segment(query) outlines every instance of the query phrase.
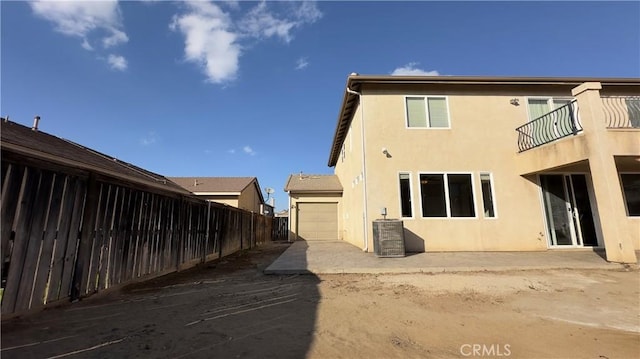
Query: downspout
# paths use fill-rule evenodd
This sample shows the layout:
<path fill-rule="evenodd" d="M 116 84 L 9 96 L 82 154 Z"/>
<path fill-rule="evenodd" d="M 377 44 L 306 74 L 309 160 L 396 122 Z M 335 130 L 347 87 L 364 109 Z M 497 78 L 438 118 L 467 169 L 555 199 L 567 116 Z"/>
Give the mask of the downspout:
<path fill-rule="evenodd" d="M 368 216 L 367 185 L 366 159 L 365 148 L 365 135 L 364 112 L 364 108 L 363 103 L 362 94 L 350 89 L 348 86 L 345 90 L 349 93 L 358 96 L 361 110 L 361 134 L 362 142 L 361 140 L 362 162 L 363 184 L 363 222 L 364 246 L 363 251 L 368 252 L 368 228 L 367 224 Z"/>

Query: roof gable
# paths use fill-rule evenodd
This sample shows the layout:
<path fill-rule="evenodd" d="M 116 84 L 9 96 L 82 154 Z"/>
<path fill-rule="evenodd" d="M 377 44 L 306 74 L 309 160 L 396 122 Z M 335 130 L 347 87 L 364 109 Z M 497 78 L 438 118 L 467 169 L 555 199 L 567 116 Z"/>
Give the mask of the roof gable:
<path fill-rule="evenodd" d="M 240 193 L 252 185 L 253 185 L 260 197 L 261 203 L 264 203 L 264 201 L 261 190 L 256 177 L 169 177 L 169 179 L 188 191 L 196 194 L 200 192 L 214 193 L 234 195 L 240 195 Z"/>
<path fill-rule="evenodd" d="M 337 176 L 335 175 L 312 175 L 299 173 L 301 174 L 294 174 L 290 175 L 286 184 L 284 190 L 288 192 L 342 192 L 343 188 Z"/>

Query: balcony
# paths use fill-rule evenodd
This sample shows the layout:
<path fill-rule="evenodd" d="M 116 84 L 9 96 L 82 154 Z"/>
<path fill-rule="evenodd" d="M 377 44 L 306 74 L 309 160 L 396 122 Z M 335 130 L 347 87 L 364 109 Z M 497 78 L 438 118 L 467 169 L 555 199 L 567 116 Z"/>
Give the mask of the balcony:
<path fill-rule="evenodd" d="M 607 129 L 627 129 L 629 128 L 640 129 L 640 96 L 602 96 L 601 98 L 605 121 Z"/>
<path fill-rule="evenodd" d="M 557 140 L 565 137 L 578 134 L 583 130 L 579 120 L 577 101 L 573 100 L 568 104 L 558 108 L 517 128 L 518 136 L 518 145 L 519 153 Z"/>
<path fill-rule="evenodd" d="M 517 167 L 521 175 L 532 174 L 573 165 L 611 157 L 640 157 L 640 147 L 637 146 L 640 133 L 640 96 L 623 94 L 601 96 L 597 88 L 575 93 L 574 100 L 517 128 L 518 138 Z"/>

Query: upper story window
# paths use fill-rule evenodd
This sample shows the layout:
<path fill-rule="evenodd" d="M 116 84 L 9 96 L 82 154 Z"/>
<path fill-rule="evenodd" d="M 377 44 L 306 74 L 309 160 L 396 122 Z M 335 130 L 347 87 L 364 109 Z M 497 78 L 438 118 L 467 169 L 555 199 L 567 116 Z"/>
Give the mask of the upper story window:
<path fill-rule="evenodd" d="M 572 101 L 572 98 L 563 98 L 541 97 L 533 97 L 528 99 L 529 120 L 534 120 L 543 116 L 559 108 L 568 104 Z"/>
<path fill-rule="evenodd" d="M 450 126 L 447 102 L 447 98 L 443 96 L 408 96 L 405 98 L 406 112 L 406 125 L 410 128 L 449 128 Z"/>

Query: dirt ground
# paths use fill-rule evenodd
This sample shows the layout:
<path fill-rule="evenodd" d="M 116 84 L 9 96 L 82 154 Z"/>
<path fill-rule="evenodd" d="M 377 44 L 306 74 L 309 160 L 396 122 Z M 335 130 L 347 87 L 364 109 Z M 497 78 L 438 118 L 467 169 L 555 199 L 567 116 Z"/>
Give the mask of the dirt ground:
<path fill-rule="evenodd" d="M 263 275 L 262 270 L 287 248 L 288 244 L 271 244 L 194 269 L 166 276 L 35 314 L 3 321 L 0 357 L 8 358 L 382 358 L 514 357 L 519 358 L 640 358 L 640 278 L 638 270 L 572 270 L 430 274 L 358 275 L 301 275 L 281 276 Z"/>

